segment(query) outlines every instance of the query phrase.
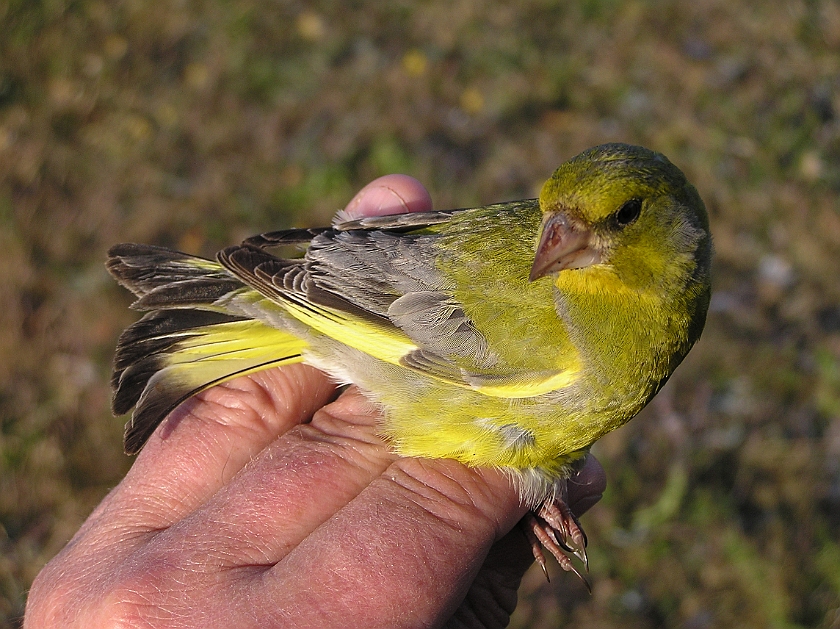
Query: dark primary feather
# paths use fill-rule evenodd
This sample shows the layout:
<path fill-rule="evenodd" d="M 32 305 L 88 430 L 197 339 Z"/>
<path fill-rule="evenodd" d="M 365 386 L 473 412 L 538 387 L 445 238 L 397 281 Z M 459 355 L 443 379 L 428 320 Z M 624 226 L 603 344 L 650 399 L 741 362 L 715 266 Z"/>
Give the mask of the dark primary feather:
<path fill-rule="evenodd" d="M 244 246 L 250 246 L 262 249 L 273 247 L 292 245 L 307 244 L 316 236 L 330 229 L 331 228 L 300 228 L 296 229 L 281 230 L 259 234 L 248 238 L 241 243 Z"/>
<path fill-rule="evenodd" d="M 274 302 L 290 301 L 301 307 L 310 309 L 314 306 L 323 306 L 354 314 L 362 318 L 371 319 L 382 318 L 374 312 L 361 308 L 339 295 L 330 292 L 317 285 L 313 279 L 310 261 L 306 259 L 289 260 L 278 258 L 265 251 L 250 244 L 227 247 L 217 255 L 219 262 L 242 282 L 250 286 Z M 252 238 L 245 242 L 250 243 Z"/>
<path fill-rule="evenodd" d="M 263 294 L 276 292 L 272 284 L 272 275 L 281 272 L 281 268 L 297 267 L 301 261 L 287 261 L 276 257 L 255 246 L 244 244 L 226 248 L 217 254 L 218 261 L 235 276 L 241 280 L 247 278 L 246 283 Z M 272 268 L 271 272 L 258 273 L 258 269 L 263 265 Z"/>
<path fill-rule="evenodd" d="M 203 278 L 189 280 L 175 281 L 155 288 L 136 300 L 132 306 L 136 310 L 153 310 L 163 308 L 172 308 L 196 306 L 198 304 L 211 304 L 227 294 L 241 287 L 241 282 L 233 278 L 223 279 Z"/>

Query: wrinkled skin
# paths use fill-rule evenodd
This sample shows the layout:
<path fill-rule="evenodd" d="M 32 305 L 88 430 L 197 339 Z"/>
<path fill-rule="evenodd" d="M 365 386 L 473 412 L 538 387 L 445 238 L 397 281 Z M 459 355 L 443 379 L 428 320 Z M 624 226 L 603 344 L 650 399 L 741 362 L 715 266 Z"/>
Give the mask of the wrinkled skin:
<path fill-rule="evenodd" d="M 24 627 L 321 627 L 504 627 L 515 606 L 519 581 L 534 559 L 526 539 L 516 524 L 526 512 L 509 480 L 498 471 L 463 466 L 455 461 L 396 458 L 376 433 L 377 412 L 353 387 L 335 399 L 335 389 L 323 374 L 305 365 L 260 372 L 213 388 L 182 405 L 154 434 L 123 481 L 102 501 L 66 548 L 46 566 L 34 583 L 28 601 Z M 371 183 L 352 200 L 345 211 L 353 217 L 432 209 L 429 195 L 417 181 L 394 174 Z M 591 456 L 579 474 L 569 480 L 569 504 L 578 516 L 598 501 L 606 485 L 602 468 Z"/>

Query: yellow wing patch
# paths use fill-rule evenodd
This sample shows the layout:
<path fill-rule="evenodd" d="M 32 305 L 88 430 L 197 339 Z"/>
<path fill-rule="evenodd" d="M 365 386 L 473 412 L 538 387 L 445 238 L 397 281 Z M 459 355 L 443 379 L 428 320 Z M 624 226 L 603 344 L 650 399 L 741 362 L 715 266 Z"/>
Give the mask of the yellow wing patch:
<path fill-rule="evenodd" d="M 519 375 L 506 382 L 502 381 L 497 384 L 482 384 L 472 387 L 477 391 L 488 396 L 506 398 L 521 398 L 537 396 L 572 385 L 578 378 L 580 373 L 579 364 L 574 367 L 551 373 L 540 372 L 533 374 L 530 378 L 528 373 Z"/>
<path fill-rule="evenodd" d="M 423 350 L 418 350 L 404 356 L 399 362 L 402 366 L 444 382 L 473 390 L 489 397 L 510 398 L 524 398 L 536 396 L 569 386 L 577 380 L 581 371 L 580 360 L 576 358 L 572 364 L 565 365 L 562 369 L 529 370 L 525 369 L 517 370 L 511 369 L 511 373 L 494 373 L 490 371 L 471 371 L 442 356 Z"/>
<path fill-rule="evenodd" d="M 399 365 L 401 357 L 418 348 L 410 338 L 393 325 L 379 324 L 356 317 L 350 314 L 307 302 L 305 304 L 289 299 L 282 303 L 293 317 L 311 328 L 346 345 L 391 364 Z"/>

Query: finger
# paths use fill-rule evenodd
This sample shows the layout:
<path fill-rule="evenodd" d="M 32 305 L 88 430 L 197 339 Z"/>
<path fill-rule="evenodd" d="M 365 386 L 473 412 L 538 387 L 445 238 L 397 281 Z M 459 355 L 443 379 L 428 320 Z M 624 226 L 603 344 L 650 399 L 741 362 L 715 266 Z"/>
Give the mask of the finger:
<path fill-rule="evenodd" d="M 191 543 L 172 548 L 157 564 L 144 561 L 140 555 L 167 527 L 192 511 L 227 481 L 230 476 L 276 436 L 310 415 L 333 395 L 333 387 L 321 373 L 308 367 L 294 366 L 284 370 L 271 370 L 216 387 L 190 401 L 172 415 L 164 430 L 157 430 L 122 483 L 101 502 L 71 541 L 39 574 L 39 594 L 52 596 L 59 609 L 101 609 L 104 596 L 112 596 L 115 602 L 126 601 L 130 612 L 133 592 L 144 592 L 144 598 L 138 604 L 143 610 L 160 597 L 141 587 L 173 565 L 187 570 L 197 570 L 204 558 L 189 554 Z M 194 528 L 191 532 L 193 540 L 200 540 L 206 531 Z M 54 583 L 65 583 L 65 591 L 55 591 Z M 185 579 L 174 592 L 180 592 L 191 579 Z M 79 626 L 101 626 L 96 622 L 90 623 L 79 622 Z M 102 577 L 91 583 L 91 574 Z"/>
<path fill-rule="evenodd" d="M 244 465 L 278 436 L 310 418 L 315 411 L 334 396 L 334 386 L 324 374 L 305 365 L 293 365 L 282 369 L 271 369 L 225 383 L 202 392 L 175 410 L 152 436 L 122 482 L 99 506 L 86 526 L 93 526 L 99 518 L 106 518 L 113 536 L 124 536 L 128 533 L 163 529 L 182 518 L 203 503 L 230 480 Z"/>
<path fill-rule="evenodd" d="M 415 212 L 427 212 L 432 210 L 432 201 L 428 191 L 419 181 L 410 176 L 399 174 L 392 174 L 378 178 L 367 185 L 350 201 L 341 215 L 342 219 L 353 219 L 369 216 L 375 216 Z"/>
<path fill-rule="evenodd" d="M 265 576 L 266 595 L 283 610 L 284 621 L 291 626 L 370 626 L 395 627 L 436 626 L 453 613 L 466 594 L 493 543 L 512 528 L 525 511 L 508 479 L 498 470 L 468 468 L 453 460 L 398 459 L 354 500 L 310 536 Z M 308 580 L 300 575 L 314 575 Z"/>
<path fill-rule="evenodd" d="M 515 528 L 494 544 L 466 596 L 447 626 L 466 627 L 506 627 L 517 604 L 519 587 L 523 576 L 534 562 L 534 557 L 531 546 L 520 527 Z"/>
<path fill-rule="evenodd" d="M 593 455 L 588 455 L 582 468 L 573 476 L 567 480 L 567 504 L 575 515 L 580 516 L 586 512 L 600 500 L 606 488 L 607 481 L 605 471 L 597 459 Z"/>
<path fill-rule="evenodd" d="M 335 402 L 318 411 L 309 423 L 290 430 L 267 446 L 233 479 L 186 519 L 175 524 L 155 537 L 141 553 L 148 564 L 155 565 L 173 549 L 190 548 L 190 552 L 202 557 L 206 565 L 220 570 L 242 566 L 270 566 L 283 559 L 290 550 L 358 495 L 397 458 L 377 434 L 378 410 L 356 390 L 352 388 Z"/>

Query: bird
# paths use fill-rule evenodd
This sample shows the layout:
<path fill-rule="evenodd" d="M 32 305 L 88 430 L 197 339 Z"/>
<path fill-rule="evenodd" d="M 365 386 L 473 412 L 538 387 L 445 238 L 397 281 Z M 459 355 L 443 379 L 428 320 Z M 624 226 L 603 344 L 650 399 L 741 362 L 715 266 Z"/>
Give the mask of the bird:
<path fill-rule="evenodd" d="M 535 556 L 545 570 L 541 545 L 589 585 L 568 556 L 576 556 L 588 569 L 585 534 L 563 500 L 564 481 L 578 469 L 593 443 L 635 416 L 659 391 L 702 333 L 710 298 L 712 245 L 708 215 L 700 195 L 683 173 L 662 154 L 640 146 L 612 142 L 588 149 L 562 164 L 543 185 L 538 198 L 471 208 L 345 220 L 340 214 L 330 227 L 280 230 L 261 234 L 218 252 L 215 261 L 153 245 L 120 244 L 110 248 L 107 268 L 137 298 L 132 307 L 147 313 L 123 332 L 117 344 L 112 381 L 114 414 L 133 412 L 125 427 L 125 452 L 136 454 L 167 415 L 190 396 L 232 378 L 267 368 L 303 362 L 324 371 L 339 384 L 356 384 L 382 411 L 380 433 L 399 456 L 455 459 L 469 466 L 490 466 L 507 472 L 530 511 L 525 528 Z M 288 259 L 271 252 L 286 244 L 306 247 L 301 257 Z"/>

